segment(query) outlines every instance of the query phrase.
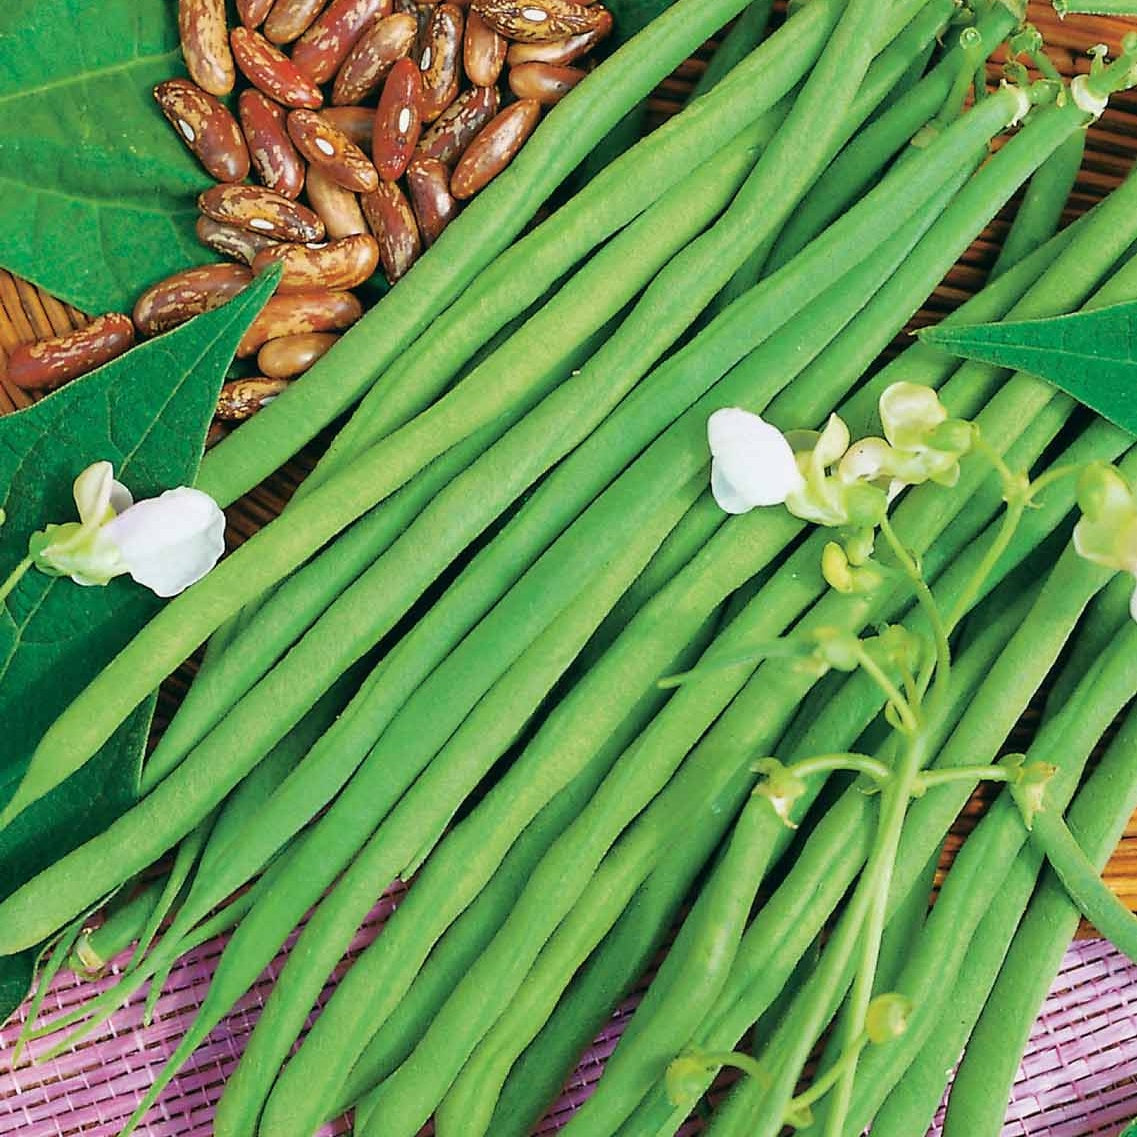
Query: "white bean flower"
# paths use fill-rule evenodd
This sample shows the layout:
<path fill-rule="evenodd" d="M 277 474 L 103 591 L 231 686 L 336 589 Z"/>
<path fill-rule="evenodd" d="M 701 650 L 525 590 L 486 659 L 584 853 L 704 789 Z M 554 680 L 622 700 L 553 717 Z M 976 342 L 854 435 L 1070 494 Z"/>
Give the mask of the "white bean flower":
<path fill-rule="evenodd" d="M 712 456 L 711 487 L 716 502 L 728 514 L 742 514 L 759 507 L 784 504 L 789 496 L 805 484 L 791 447 L 783 433 L 756 414 L 737 408 L 724 408 L 713 413 L 707 423 L 708 439 Z"/>
<path fill-rule="evenodd" d="M 51 575 L 67 576 L 82 586 L 104 585 L 123 573 L 162 597 L 174 596 L 209 573 L 224 551 L 224 515 L 212 497 L 188 486 L 168 490 L 157 497 L 135 502 L 129 490 L 115 479 L 112 463 L 101 461 L 90 465 L 76 478 L 72 489 L 80 521 L 49 525 L 33 536 L 29 545 L 30 560 L 40 570 Z"/>
<path fill-rule="evenodd" d="M 1073 540 L 1076 552 L 1085 559 L 1108 568 L 1129 573 L 1135 579 L 1135 590 L 1130 602 L 1130 613 L 1137 621 L 1137 496 L 1122 474 L 1113 467 L 1102 464 L 1087 467 L 1079 479 L 1078 499 L 1083 515 L 1074 529 Z"/>
<path fill-rule="evenodd" d="M 879 412 L 884 433 L 890 453 L 882 462 L 882 472 L 887 472 L 901 487 L 929 481 L 948 487 L 954 486 L 959 480 L 959 459 L 970 450 L 974 435 L 971 423 L 952 419 L 932 388 L 903 381 L 892 384 L 883 392 L 879 401 Z"/>

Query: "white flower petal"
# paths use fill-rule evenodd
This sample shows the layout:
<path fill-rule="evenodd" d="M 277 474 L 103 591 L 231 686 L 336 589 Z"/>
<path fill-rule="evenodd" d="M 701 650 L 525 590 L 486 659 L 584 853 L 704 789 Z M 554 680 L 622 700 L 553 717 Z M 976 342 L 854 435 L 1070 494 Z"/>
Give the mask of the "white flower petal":
<path fill-rule="evenodd" d="M 1130 600 L 1130 613 L 1133 620 L 1137 622 L 1137 575 L 1135 575 L 1135 588 Z"/>
<path fill-rule="evenodd" d="M 107 518 L 114 486 L 113 467 L 109 461 L 99 461 L 90 465 L 77 476 L 73 484 L 73 494 L 81 523 L 85 527 L 93 527 L 102 524 Z"/>
<path fill-rule="evenodd" d="M 813 462 L 821 468 L 827 468 L 837 463 L 849 447 L 850 441 L 850 434 L 846 423 L 837 414 L 831 414 L 817 441 L 814 451 Z"/>
<path fill-rule="evenodd" d="M 901 449 L 915 449 L 923 445 L 925 436 L 938 425 L 947 420 L 948 415 L 935 390 L 926 386 L 902 381 L 890 385 L 882 394 L 879 401 L 879 413 L 885 436 L 892 445 Z"/>
<path fill-rule="evenodd" d="M 844 483 L 858 480 L 871 481 L 888 474 L 893 456 L 892 448 L 882 439 L 870 437 L 860 440 L 852 445 L 845 453 L 839 464 L 838 475 Z"/>
<path fill-rule="evenodd" d="M 712 471 L 712 491 L 718 504 L 728 513 L 741 513 L 760 506 L 778 505 L 784 502 L 787 494 L 800 485 L 802 480 L 792 451 L 783 434 L 759 416 L 738 408 L 726 408 L 713 413 L 708 420 L 708 439 L 713 458 Z"/>
<path fill-rule="evenodd" d="M 134 499 L 129 489 L 119 481 L 113 479 L 109 500 L 110 507 L 116 515 L 123 512 L 134 504 Z"/>
<path fill-rule="evenodd" d="M 175 595 L 200 579 L 211 570 L 224 551 L 224 516 L 214 500 L 200 491 L 186 487 L 180 487 L 134 505 L 106 525 L 107 536 L 118 546 L 122 560 L 132 578 L 163 597 Z"/>

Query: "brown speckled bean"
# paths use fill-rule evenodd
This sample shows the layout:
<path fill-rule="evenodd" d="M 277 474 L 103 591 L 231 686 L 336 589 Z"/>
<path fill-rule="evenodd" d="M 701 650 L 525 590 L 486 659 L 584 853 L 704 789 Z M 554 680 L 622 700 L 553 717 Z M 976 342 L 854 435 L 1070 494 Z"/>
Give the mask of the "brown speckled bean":
<path fill-rule="evenodd" d="M 466 74 L 472 84 L 483 87 L 491 87 L 496 84 L 504 64 L 508 48 L 508 41 L 487 24 L 475 10 L 467 14 L 463 53 L 463 63 Z"/>
<path fill-rule="evenodd" d="M 328 0 L 276 0 L 264 23 L 264 34 L 269 41 L 278 45 L 290 43 L 303 34 L 318 16 Z"/>
<path fill-rule="evenodd" d="M 308 169 L 306 187 L 309 202 L 324 223 L 327 236 L 334 239 L 369 232 L 357 196 L 331 180 L 317 165 Z"/>
<path fill-rule="evenodd" d="M 341 330 L 355 323 L 362 315 L 362 306 L 356 297 L 348 292 L 317 291 L 292 293 L 271 297 L 255 319 L 238 347 L 236 354 L 241 359 L 257 352 L 268 340 L 290 335 L 319 331 Z"/>
<path fill-rule="evenodd" d="M 304 187 L 305 173 L 304 165 L 286 129 L 284 109 L 258 90 L 244 90 L 238 99 L 238 113 L 253 165 L 260 180 L 268 188 L 289 198 L 297 198 Z"/>
<path fill-rule="evenodd" d="M 286 380 L 263 377 L 251 377 L 225 383 L 221 389 L 215 413 L 217 419 L 224 421 L 242 421 L 249 418 L 279 395 L 289 385 Z"/>
<path fill-rule="evenodd" d="M 471 10 L 476 11 L 495 31 L 511 40 L 533 43 L 548 42 L 592 31 L 602 22 L 604 9 L 599 6 L 587 7 L 570 0 L 471 0 Z"/>
<path fill-rule="evenodd" d="M 392 0 L 334 0 L 295 44 L 290 56 L 294 64 L 316 83 L 322 84 L 332 79 L 353 47 L 373 21 L 390 14 Z"/>
<path fill-rule="evenodd" d="M 601 15 L 596 27 L 590 31 L 574 36 L 545 43 L 514 43 L 510 45 L 507 54 L 507 62 L 511 67 L 527 62 L 545 62 L 561 66 L 570 64 L 585 55 L 598 43 L 609 35 L 612 29 L 612 18 L 607 9 L 598 9 Z"/>
<path fill-rule="evenodd" d="M 224 95 L 232 90 L 235 82 L 235 67 L 226 32 L 225 5 L 224 0 L 178 0 L 178 17 L 179 35 L 184 59 L 191 78 L 202 89 L 216 96 Z"/>
<path fill-rule="evenodd" d="M 372 276 L 378 266 L 379 250 L 375 238 L 368 234 L 358 234 L 320 245 L 313 246 L 298 244 L 279 245 L 263 250 L 254 260 L 253 271 L 257 274 L 274 263 L 282 263 L 284 272 L 277 290 L 278 294 L 306 291 L 321 288 L 340 290 L 353 288 L 363 283 Z"/>
<path fill-rule="evenodd" d="M 340 337 L 337 333 L 307 333 L 273 339 L 262 345 L 257 356 L 257 366 L 266 376 L 276 379 L 291 379 L 304 372 L 323 356 Z"/>
<path fill-rule="evenodd" d="M 8 357 L 7 378 L 13 385 L 25 390 L 49 390 L 98 367 L 124 353 L 134 343 L 134 327 L 126 315 L 111 313 L 96 318 L 83 328 L 65 335 L 16 346 Z"/>
<path fill-rule="evenodd" d="M 461 201 L 471 197 L 507 167 L 536 126 L 540 116 L 540 102 L 525 98 L 514 103 L 501 112 L 484 128 L 467 148 L 455 168 L 451 181 L 451 193 Z"/>
<path fill-rule="evenodd" d="M 202 212 L 216 220 L 231 224 L 286 241 L 309 242 L 322 240 L 325 235 L 323 223 L 312 210 L 273 191 L 259 187 L 244 185 L 220 185 L 203 192 L 197 200 Z"/>
<path fill-rule="evenodd" d="M 396 61 L 385 82 L 376 112 L 372 141 L 372 159 L 381 179 L 394 180 L 401 176 L 413 153 L 421 132 L 422 77 L 418 67 L 410 58 Z"/>
<path fill-rule="evenodd" d="M 361 202 L 367 221 L 379 245 L 380 258 L 387 280 L 393 285 L 409 270 L 422 252 L 422 242 L 411 206 L 399 186 L 394 181 L 383 181 L 375 192 L 361 196 Z"/>
<path fill-rule="evenodd" d="M 288 115 L 287 126 L 289 134 L 298 149 L 313 164 L 319 166 L 337 183 L 354 192 L 368 192 L 378 186 L 379 176 L 370 160 L 344 133 L 316 112 L 305 110 L 294 110 Z"/>
<path fill-rule="evenodd" d="M 164 115 L 210 175 L 218 181 L 233 182 L 242 180 L 249 172 L 249 154 L 243 137 L 231 113 L 215 97 L 188 80 L 172 79 L 156 85 L 152 93 Z"/>
<path fill-rule="evenodd" d="M 263 23 L 273 5 L 274 0 L 236 0 L 236 7 L 239 19 L 244 26 L 255 29 Z"/>
<path fill-rule="evenodd" d="M 354 106 L 327 106 L 320 111 L 321 115 L 346 135 L 353 143 L 366 151 L 370 150 L 375 114 L 374 108 Z"/>
<path fill-rule="evenodd" d="M 397 12 L 374 23 L 357 42 L 348 55 L 335 78 L 331 102 L 336 105 L 356 104 L 369 96 L 378 88 L 397 61 L 407 57 L 413 49 L 417 32 L 417 23 L 413 16 Z"/>
<path fill-rule="evenodd" d="M 500 98 L 496 87 L 474 87 L 462 93 L 420 138 L 416 153 L 424 156 L 438 159 L 449 165 L 457 161 L 470 143 L 497 112 Z"/>
<path fill-rule="evenodd" d="M 239 260 L 250 265 L 258 252 L 279 242 L 270 237 L 232 225 L 217 221 L 205 215 L 198 217 L 196 225 L 196 234 L 202 244 L 232 259 Z"/>
<path fill-rule="evenodd" d="M 167 331 L 204 312 L 215 309 L 242 290 L 252 279 L 252 272 L 245 266 L 229 263 L 222 263 L 195 267 L 178 272 L 153 285 L 142 293 L 134 306 L 133 315 L 134 324 L 142 335 L 152 336 Z"/>
<path fill-rule="evenodd" d="M 410 200 L 425 247 L 430 247 L 457 213 L 459 208 L 449 189 L 450 171 L 446 165 L 437 159 L 417 155 L 407 167 L 406 177 Z"/>
<path fill-rule="evenodd" d="M 419 62 L 422 73 L 423 89 L 420 105 L 422 121 L 426 123 L 434 121 L 454 100 L 458 93 L 461 75 L 464 21 L 462 10 L 451 3 L 440 3 L 435 8 L 427 27 Z"/>
<path fill-rule="evenodd" d="M 242 26 L 232 29 L 230 40 L 237 65 L 250 83 L 278 102 L 290 107 L 318 108 L 322 103 L 322 96 L 317 86 L 305 75 L 279 50 L 258 33 Z"/>
<path fill-rule="evenodd" d="M 511 68 L 508 78 L 511 91 L 520 99 L 533 99 L 544 105 L 552 105 L 558 102 L 586 76 L 586 72 L 577 68 L 566 67 L 540 62 L 527 62 Z"/>

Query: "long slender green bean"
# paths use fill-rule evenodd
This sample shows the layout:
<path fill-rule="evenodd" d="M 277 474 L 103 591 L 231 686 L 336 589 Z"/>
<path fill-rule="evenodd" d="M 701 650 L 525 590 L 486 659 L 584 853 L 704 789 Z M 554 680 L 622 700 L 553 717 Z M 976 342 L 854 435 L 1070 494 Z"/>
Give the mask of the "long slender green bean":
<path fill-rule="evenodd" d="M 94 976 L 103 971 L 113 959 L 139 939 L 165 888 L 165 878 L 159 877 L 111 909 L 100 926 L 80 934 L 68 962 L 69 969 L 81 976 Z"/>
<path fill-rule="evenodd" d="M 751 0 L 750 4 L 740 13 L 714 53 L 693 89 L 691 98 L 695 99 L 712 89 L 763 41 L 766 35 L 773 6 L 772 0 Z"/>

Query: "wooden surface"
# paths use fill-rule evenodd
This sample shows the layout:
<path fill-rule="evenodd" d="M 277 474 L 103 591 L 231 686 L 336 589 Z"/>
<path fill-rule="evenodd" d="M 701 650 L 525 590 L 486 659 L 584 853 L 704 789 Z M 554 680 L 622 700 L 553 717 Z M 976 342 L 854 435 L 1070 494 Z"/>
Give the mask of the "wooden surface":
<path fill-rule="evenodd" d="M 62 334 L 87 322 L 83 314 L 0 269 L 0 415 L 30 404 L 30 397 L 9 383 L 5 376 L 5 356 L 16 344 Z M 1090 129 L 1085 160 L 1066 213 L 1070 219 L 1095 204 L 1127 174 L 1137 155 L 1137 90 L 1116 96 L 1099 123 Z M 1094 42 L 1108 43 L 1114 52 L 1124 31 L 1137 27 L 1137 21 L 1095 17 L 1071 17 L 1059 22 L 1048 3 L 1031 3 L 1029 16 L 1044 33 L 1051 57 L 1066 76 L 1089 69 L 1089 58 L 1081 53 Z M 909 330 L 937 320 L 981 287 L 1014 212 L 1014 201 L 976 241 L 913 320 Z M 311 454 L 301 456 L 228 510 L 230 545 L 236 545 L 278 513 L 314 460 Z M 1137 912 L 1137 815 L 1104 874 L 1108 884 Z M 697 78 L 712 44 L 661 84 L 651 102 L 651 112 L 658 119 L 675 112 Z M 979 792 L 965 812 L 945 848 L 945 866 L 995 790 L 991 786 Z M 192 664 L 165 684 L 157 722 L 167 719 L 192 672 Z M 1012 749 L 1021 749 L 1032 731 L 1029 713 L 1014 737 Z M 993 81 L 998 81 L 1000 63 L 996 59 L 989 70 Z M 893 346 L 898 350 L 907 340 L 907 331 Z"/>

